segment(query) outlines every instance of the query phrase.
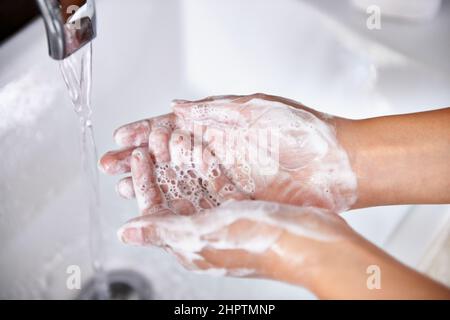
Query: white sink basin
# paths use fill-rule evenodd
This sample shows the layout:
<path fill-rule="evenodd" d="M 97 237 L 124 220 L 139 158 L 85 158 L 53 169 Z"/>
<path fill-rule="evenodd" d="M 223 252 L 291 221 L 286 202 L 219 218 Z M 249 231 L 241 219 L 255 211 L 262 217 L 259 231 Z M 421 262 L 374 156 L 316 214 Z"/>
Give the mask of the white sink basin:
<path fill-rule="evenodd" d="M 132 0 L 125 2 L 117 0 L 99 0 L 97 4 L 98 20 L 98 36 L 94 43 L 93 88 L 94 123 L 100 153 L 115 147 L 110 133 L 120 124 L 168 112 L 171 98 L 197 98 L 211 94 L 266 92 L 294 98 L 322 111 L 349 117 L 361 117 L 420 110 L 444 105 L 450 101 L 449 78 L 393 50 L 366 39 L 306 3 L 294 0 L 252 1 L 229 0 L 225 1 L 189 0 L 182 1 Z M 80 265 L 82 272 L 82 280 L 87 282 L 92 273 L 89 262 L 87 213 L 79 179 L 80 171 L 77 120 L 72 110 L 57 64 L 48 57 L 43 24 L 39 19 L 0 47 L 0 147 L 3 152 L 0 167 L 0 239 L 2 246 L 0 253 L 0 298 L 73 298 L 80 292 L 66 289 L 66 268 L 70 265 Z M 116 178 L 101 176 L 101 209 L 104 220 L 108 269 L 126 268 L 136 270 L 147 276 L 152 284 L 157 298 L 293 299 L 314 297 L 305 290 L 269 281 L 219 278 L 195 275 L 182 270 L 171 257 L 158 250 L 126 247 L 116 241 L 115 231 L 123 222 L 136 214 L 136 204 L 117 198 L 114 192 Z M 350 223 L 364 235 L 379 245 L 390 249 L 389 240 L 398 223 L 408 216 L 408 206 L 367 209 L 345 214 Z M 403 236 L 395 242 L 407 246 L 414 234 Z M 430 231 L 424 238 L 424 244 L 433 237 Z M 400 253 L 399 257 L 407 263 L 415 264 Z"/>

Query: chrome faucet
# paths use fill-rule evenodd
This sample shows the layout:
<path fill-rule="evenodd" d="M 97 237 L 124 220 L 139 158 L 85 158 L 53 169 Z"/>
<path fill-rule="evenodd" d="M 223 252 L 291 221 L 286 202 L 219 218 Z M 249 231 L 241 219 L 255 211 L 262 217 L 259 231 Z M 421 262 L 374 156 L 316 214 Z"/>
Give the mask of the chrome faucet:
<path fill-rule="evenodd" d="M 96 24 L 95 5 L 94 0 L 36 0 L 39 7 L 42 13 L 45 25 L 49 50 L 49 55 L 54 59 L 61 60 L 67 57 L 94 39 L 96 35 Z"/>

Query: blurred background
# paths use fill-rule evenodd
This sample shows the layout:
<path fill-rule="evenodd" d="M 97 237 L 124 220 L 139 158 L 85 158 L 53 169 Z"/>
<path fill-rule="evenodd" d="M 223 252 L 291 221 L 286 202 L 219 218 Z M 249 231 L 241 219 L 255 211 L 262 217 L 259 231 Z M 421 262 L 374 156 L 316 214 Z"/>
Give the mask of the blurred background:
<path fill-rule="evenodd" d="M 450 1 L 426 0 L 246 0 L 209 1 L 205 0 L 96 0 L 97 36 L 93 43 L 93 119 L 99 154 L 113 148 L 112 131 L 124 123 L 168 112 L 171 98 L 198 98 L 214 94 L 263 92 L 292 98 L 321 111 L 352 118 L 360 118 L 427 110 L 450 105 Z M 67 288 L 68 266 L 80 266 L 83 288 L 88 288 L 93 276 L 88 243 L 89 222 L 81 175 L 78 121 L 73 111 L 57 62 L 49 58 L 44 25 L 33 0 L 8 1 L 0 0 L 0 178 L 0 298 L 69 299 L 79 298 L 81 291 Z M 119 199 L 114 192 L 115 178 L 101 175 L 100 180 L 101 208 L 107 271 L 118 279 L 118 297 L 135 298 L 140 294 L 129 294 L 130 287 L 141 286 L 146 298 L 215 299 L 292 299 L 315 298 L 304 289 L 269 281 L 223 278 L 192 274 L 182 269 L 173 258 L 156 249 L 125 247 L 116 240 L 116 229 L 137 212 L 134 202 Z M 445 283 L 450 284 L 450 206 L 396 206 L 357 210 L 344 214 L 351 225 L 366 237 L 405 263 Z"/>

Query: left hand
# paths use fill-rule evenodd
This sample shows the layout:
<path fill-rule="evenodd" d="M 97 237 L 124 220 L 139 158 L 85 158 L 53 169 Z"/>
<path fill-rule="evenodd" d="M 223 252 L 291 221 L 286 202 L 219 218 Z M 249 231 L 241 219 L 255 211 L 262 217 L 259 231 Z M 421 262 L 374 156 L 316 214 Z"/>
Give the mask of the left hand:
<path fill-rule="evenodd" d="M 450 289 L 405 266 L 360 236 L 338 215 L 327 210 L 310 207 L 299 207 L 255 200 L 234 201 L 230 200 L 218 207 L 204 210 L 201 214 L 185 216 L 178 215 L 169 209 L 162 208 L 152 214 L 136 218 L 124 225 L 118 232 L 120 239 L 125 243 L 143 246 L 160 246 L 175 256 L 188 270 L 215 275 L 271 279 L 305 287 L 314 293 L 317 297 L 325 299 L 450 299 Z M 374 290 L 368 284 L 369 279 L 374 277 L 366 272 L 369 266 L 378 268 L 380 280 L 378 289 Z"/>
<path fill-rule="evenodd" d="M 190 270 L 205 273 L 242 277 L 262 277 L 307 286 L 320 270 L 322 262 L 342 243 L 354 236 L 353 231 L 340 216 L 322 209 L 307 207 L 302 208 L 293 206 L 253 200 L 241 201 L 230 200 L 219 207 L 208 209 L 200 214 L 185 216 L 177 215 L 169 209 L 162 208 L 152 214 L 133 219 L 123 226 L 118 233 L 119 237 L 124 243 L 142 246 L 158 246 L 173 254 L 183 266 Z"/>

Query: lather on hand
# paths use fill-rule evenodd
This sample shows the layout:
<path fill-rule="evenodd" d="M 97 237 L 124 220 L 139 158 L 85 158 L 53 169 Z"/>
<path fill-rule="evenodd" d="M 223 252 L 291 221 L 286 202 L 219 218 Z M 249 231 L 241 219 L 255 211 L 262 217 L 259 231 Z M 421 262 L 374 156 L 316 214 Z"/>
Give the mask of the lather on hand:
<path fill-rule="evenodd" d="M 129 198 L 136 196 L 143 216 L 133 219 L 119 230 L 121 241 L 131 244 L 160 246 L 172 253 L 189 269 L 225 275 L 268 278 L 306 287 L 321 298 L 427 298 L 450 299 L 449 289 L 403 265 L 358 235 L 336 213 L 347 209 L 377 205 L 412 203 L 450 203 L 448 160 L 450 156 L 449 109 L 408 115 L 359 120 L 330 117 L 283 98 L 258 94 L 249 96 L 213 97 L 197 101 L 175 101 L 174 113 L 124 126 L 115 132 L 116 142 L 125 149 L 107 153 L 99 163 L 106 173 L 117 174 L 131 172 L 132 176 L 121 180 L 118 186 L 119 193 Z M 273 162 L 279 165 L 273 176 L 265 174 L 257 162 L 253 163 L 245 156 L 245 148 L 270 155 L 263 160 L 265 164 Z M 265 127 L 278 134 L 279 153 L 274 152 L 276 143 L 254 144 L 254 134 Z M 378 266 L 382 272 L 382 289 L 369 290 L 366 269 L 371 265 Z M 239 143 L 227 145 L 220 138 L 228 135 L 240 137 Z M 429 170 L 420 170 L 425 163 Z"/>
<path fill-rule="evenodd" d="M 174 101 L 173 113 L 123 126 L 115 132 L 115 140 L 124 149 L 107 153 L 101 160 L 101 167 L 106 173 L 119 174 L 130 172 L 131 153 L 138 146 L 147 146 L 153 160 L 149 158 L 152 166 L 157 165 L 158 177 L 170 176 L 175 177 L 182 168 L 206 183 L 213 181 L 214 186 L 206 186 L 215 201 L 203 200 L 203 207 L 207 208 L 229 199 L 258 199 L 290 204 L 314 206 L 340 212 L 349 209 L 356 200 L 356 179 L 347 154 L 337 140 L 334 123 L 336 119 L 307 108 L 296 102 L 282 98 L 260 94 L 246 96 L 228 96 L 212 97 L 194 102 Z M 183 194 L 184 179 L 179 179 L 171 192 L 166 184 L 157 183 L 163 190 L 166 204 L 171 204 L 175 194 Z M 136 187 L 129 177 L 119 181 L 118 192 L 126 198 L 136 196 Z M 194 204 L 188 212 L 195 212 L 199 204 Z"/>

